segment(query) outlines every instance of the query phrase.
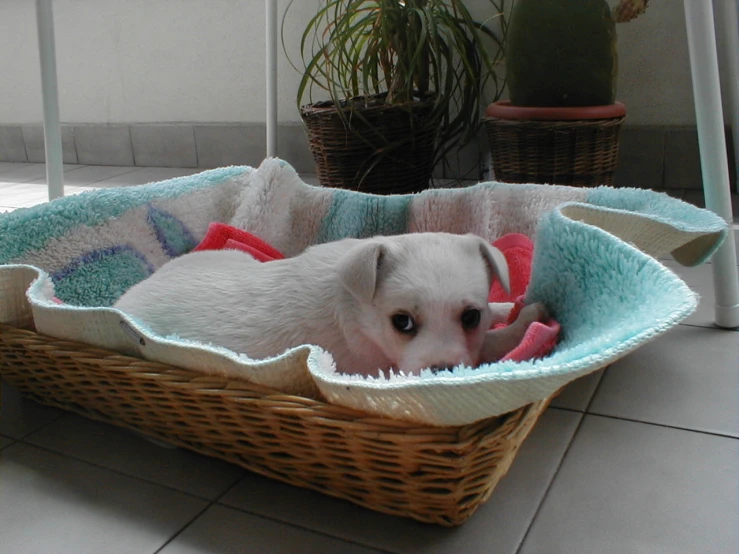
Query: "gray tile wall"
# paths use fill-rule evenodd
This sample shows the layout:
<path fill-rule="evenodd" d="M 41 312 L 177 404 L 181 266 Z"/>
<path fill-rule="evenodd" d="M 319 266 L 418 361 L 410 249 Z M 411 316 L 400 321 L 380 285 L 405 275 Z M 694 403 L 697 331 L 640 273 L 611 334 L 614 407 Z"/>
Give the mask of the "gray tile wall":
<path fill-rule="evenodd" d="M 246 160 L 257 159 L 265 154 L 265 126 L 258 124 L 251 125 L 199 125 L 194 127 L 195 146 L 197 153 L 198 163 L 204 167 L 215 167 L 244 164 Z"/>
<path fill-rule="evenodd" d="M 631 186 L 641 188 L 664 188 L 665 156 L 665 135 L 667 134 L 663 128 L 651 127 L 624 127 L 621 131 L 617 172 L 614 178 L 615 184 L 621 186 Z"/>
<path fill-rule="evenodd" d="M 0 161 L 5 162 L 24 162 L 28 161 L 23 134 L 21 126 L 0 126 Z"/>
<path fill-rule="evenodd" d="M 134 165 L 133 149 L 129 126 L 123 125 L 77 125 L 72 128 L 78 155 L 79 163 L 91 165 L 116 165 L 121 166 Z"/>
<path fill-rule="evenodd" d="M 88 165 L 100 165 L 158 167 L 209 168 L 231 165 L 258 165 L 266 155 L 266 132 L 264 123 L 240 124 L 148 124 L 116 125 L 99 124 L 62 125 L 62 134 L 65 163 L 76 163 Z M 0 162 L 43 162 L 45 157 L 42 125 L 0 125 Z M 315 172 L 304 129 L 300 123 L 290 124 L 281 124 L 278 135 L 279 155 L 290 162 L 300 172 Z"/>
<path fill-rule="evenodd" d="M 65 163 L 98 165 L 185 167 L 209 168 L 230 165 L 258 165 L 265 156 L 265 127 L 263 123 L 239 124 L 143 124 L 121 125 L 63 125 L 62 134 Z M 692 127 L 627 126 L 622 129 L 618 171 L 615 178 L 615 185 L 659 189 L 702 189 L 702 182 L 696 129 Z M 0 161 L 25 162 L 42 162 L 44 158 L 43 133 L 41 125 L 0 125 Z M 483 135 L 479 142 L 451 155 L 446 170 L 437 170 L 436 177 L 449 179 L 460 178 L 473 179 L 487 178 L 487 141 Z M 300 122 L 280 124 L 278 149 L 280 157 L 289 161 L 299 172 L 313 173 L 314 167 L 305 132 Z M 727 127 L 727 140 L 732 184 L 736 188 L 736 173 L 731 134 Z"/>
<path fill-rule="evenodd" d="M 695 127 L 653 127 L 627 126 L 622 129 L 619 156 L 619 164 L 614 180 L 615 186 L 631 186 L 656 189 L 686 189 L 703 190 L 697 131 Z M 737 177 L 731 130 L 727 127 L 725 132 L 729 162 L 729 172 L 733 190 L 736 190 Z"/>
<path fill-rule="evenodd" d="M 25 146 L 25 150 L 28 162 L 40 163 L 45 161 L 45 150 L 43 128 L 41 125 L 24 125 L 22 128 L 22 133 Z M 62 129 L 62 139 L 63 159 L 64 163 L 71 164 L 77 164 L 78 162 L 74 133 L 72 127 L 64 126 Z"/>
<path fill-rule="evenodd" d="M 137 125 L 130 128 L 132 146 L 135 165 L 144 166 L 183 167 L 198 167 L 198 159 L 195 140 L 195 135 L 193 127 L 189 125 Z"/>

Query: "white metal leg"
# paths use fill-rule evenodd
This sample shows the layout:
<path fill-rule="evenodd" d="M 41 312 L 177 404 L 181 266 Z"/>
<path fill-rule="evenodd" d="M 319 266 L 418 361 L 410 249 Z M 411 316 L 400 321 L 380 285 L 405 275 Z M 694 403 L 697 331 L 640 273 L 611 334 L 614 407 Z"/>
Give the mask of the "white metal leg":
<path fill-rule="evenodd" d="M 721 97 L 712 2 L 704 0 L 684 0 L 685 12 L 701 161 L 706 207 L 721 216 L 731 225 L 732 220 L 729 177 Z M 739 281 L 733 231 L 712 259 L 715 300 L 715 322 L 717 326 L 729 328 L 739 327 Z"/>
<path fill-rule="evenodd" d="M 60 197 L 64 195 L 63 175 L 63 160 L 59 111 L 54 32 L 53 13 L 51 0 L 36 0 L 36 13 L 38 33 L 43 104 L 43 113 L 46 169 L 49 200 Z"/>
<path fill-rule="evenodd" d="M 277 52 L 278 44 L 277 0 L 266 0 L 265 6 L 266 12 L 266 125 L 267 157 L 277 156 L 277 127 L 278 123 L 277 108 Z"/>
<path fill-rule="evenodd" d="M 714 0 L 714 7 L 716 14 L 716 24 L 721 25 L 722 33 L 725 39 L 723 43 L 724 48 L 723 57 L 726 63 L 725 72 L 727 76 L 727 90 L 724 97 L 730 116 L 734 150 L 734 158 L 739 164 L 739 39 L 738 8 L 736 0 Z"/>

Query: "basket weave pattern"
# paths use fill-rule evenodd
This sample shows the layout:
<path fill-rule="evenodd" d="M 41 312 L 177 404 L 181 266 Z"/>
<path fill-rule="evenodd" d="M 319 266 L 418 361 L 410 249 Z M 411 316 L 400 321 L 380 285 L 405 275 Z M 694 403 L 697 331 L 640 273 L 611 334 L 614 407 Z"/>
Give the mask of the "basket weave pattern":
<path fill-rule="evenodd" d="M 376 194 L 401 194 L 417 192 L 428 188 L 433 169 L 437 128 L 426 122 L 433 109 L 432 102 L 414 102 L 411 107 L 381 104 L 344 108 L 344 118 L 340 115 L 333 103 L 323 102 L 301 107 L 301 115 L 307 130 L 311 150 L 320 182 L 324 186 L 341 188 Z"/>
<path fill-rule="evenodd" d="M 127 427 L 178 446 L 231 462 L 254 472 L 298 486 L 313 489 L 385 513 L 448 526 L 461 524 L 486 500 L 509 467 L 525 437 L 548 404 L 549 398 L 503 416 L 459 427 L 416 426 L 400 421 L 368 417 L 351 409 L 284 394 L 246 382 L 229 380 L 143 360 L 82 344 L 44 337 L 31 331 L 0 325 L 0 375 L 25 395 L 40 402 L 113 424 Z"/>
<path fill-rule="evenodd" d="M 484 120 L 490 147 L 496 181 L 512 183 L 538 183 L 577 186 L 611 186 L 617 164 L 620 132 L 624 117 L 594 120 L 558 121 L 512 120 L 488 117 Z"/>

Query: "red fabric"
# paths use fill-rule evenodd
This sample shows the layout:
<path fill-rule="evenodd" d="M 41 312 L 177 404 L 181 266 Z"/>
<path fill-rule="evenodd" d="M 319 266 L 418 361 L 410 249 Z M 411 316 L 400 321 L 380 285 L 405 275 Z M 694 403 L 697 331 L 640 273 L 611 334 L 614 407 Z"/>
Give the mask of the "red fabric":
<path fill-rule="evenodd" d="M 510 294 L 506 294 L 500 282 L 496 280 L 490 292 L 488 301 L 496 303 L 511 302 L 524 295 L 530 279 L 534 246 L 532 241 L 527 236 L 516 233 L 511 233 L 496 240 L 492 245 L 500 250 L 505 257 L 509 267 Z"/>
<path fill-rule="evenodd" d="M 194 248 L 193 251 L 214 250 L 231 249 L 240 250 L 248 253 L 258 260 L 263 262 L 278 259 L 284 259 L 285 257 L 282 253 L 254 235 L 250 233 L 222 223 L 215 222 L 210 224 L 205 236 L 199 245 Z"/>

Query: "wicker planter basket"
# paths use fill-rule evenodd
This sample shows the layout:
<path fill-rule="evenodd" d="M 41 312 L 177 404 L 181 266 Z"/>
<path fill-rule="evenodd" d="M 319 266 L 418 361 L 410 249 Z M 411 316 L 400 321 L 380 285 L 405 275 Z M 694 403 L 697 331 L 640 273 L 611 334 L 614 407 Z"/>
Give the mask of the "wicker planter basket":
<path fill-rule="evenodd" d="M 432 115 L 433 102 L 419 102 L 401 106 L 389 105 L 379 102 L 367 107 L 355 105 L 353 109 L 343 108 L 343 118 L 332 102 L 321 102 L 302 107 L 301 115 L 307 130 L 310 146 L 320 183 L 324 186 L 348 189 L 377 194 L 400 194 L 418 192 L 427 188 L 433 172 L 434 150 L 438 133 L 438 126 L 429 125 L 428 118 Z M 351 129 L 347 127 L 347 117 L 350 121 Z"/>
<path fill-rule="evenodd" d="M 292 484 L 341 498 L 377 511 L 446 526 L 462 524 L 487 499 L 512 462 L 517 451 L 550 400 L 541 401 L 502 416 L 459 427 L 418 426 L 389 419 L 372 418 L 355 411 L 309 399 L 291 396 L 245 382 L 228 380 L 126 356 L 86 345 L 45 337 L 31 331 L 0 325 L 0 377 L 39 402 L 123 427 L 127 427 L 178 446 L 231 462 L 254 472 Z"/>
<path fill-rule="evenodd" d="M 589 108 L 521 108 L 510 106 L 509 102 L 498 102 L 488 107 L 484 123 L 488 137 L 495 177 L 497 181 L 513 183 L 538 183 L 577 186 L 611 186 L 617 165 L 620 129 L 625 117 L 624 104 Z"/>

